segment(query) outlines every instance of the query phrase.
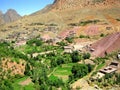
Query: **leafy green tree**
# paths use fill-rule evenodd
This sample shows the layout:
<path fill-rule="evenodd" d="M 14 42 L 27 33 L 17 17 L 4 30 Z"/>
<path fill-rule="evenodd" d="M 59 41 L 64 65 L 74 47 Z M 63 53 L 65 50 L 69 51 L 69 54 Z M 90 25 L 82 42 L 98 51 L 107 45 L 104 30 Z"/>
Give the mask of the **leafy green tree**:
<path fill-rule="evenodd" d="M 84 53 L 83 55 L 83 59 L 89 59 L 91 57 L 90 53 Z"/>
<path fill-rule="evenodd" d="M 7 80 L 2 80 L 0 83 L 0 90 L 14 90 L 14 89 L 11 82 L 10 81 L 6 79 Z"/>
<path fill-rule="evenodd" d="M 24 74 L 28 76 L 32 75 L 31 74 L 30 64 L 28 62 L 25 67 L 25 71 Z"/>
<path fill-rule="evenodd" d="M 77 61 L 81 60 L 81 56 L 80 56 L 78 51 L 75 51 L 71 54 L 72 62 L 79 62 Z"/>
<path fill-rule="evenodd" d="M 72 58 L 71 58 L 70 54 L 64 54 L 63 58 L 64 62 L 64 63 L 68 64 L 66 63 L 71 63 L 72 62 Z"/>
<path fill-rule="evenodd" d="M 57 66 L 57 63 L 55 59 L 52 59 L 50 65 L 51 63 L 51 66 L 52 68 Z"/>
<path fill-rule="evenodd" d="M 57 65 L 63 64 L 64 62 L 64 58 L 62 56 L 58 56 L 60 57 L 57 57 Z"/>
<path fill-rule="evenodd" d="M 87 64 L 88 70 L 88 72 L 91 72 L 93 70 L 94 66 L 89 64 Z"/>
<path fill-rule="evenodd" d="M 81 78 L 86 75 L 87 75 L 89 71 L 88 70 L 88 69 L 87 65 L 83 64 L 77 64 L 73 66 L 71 71 L 72 71 L 73 76 L 74 74 L 74 78 Z"/>

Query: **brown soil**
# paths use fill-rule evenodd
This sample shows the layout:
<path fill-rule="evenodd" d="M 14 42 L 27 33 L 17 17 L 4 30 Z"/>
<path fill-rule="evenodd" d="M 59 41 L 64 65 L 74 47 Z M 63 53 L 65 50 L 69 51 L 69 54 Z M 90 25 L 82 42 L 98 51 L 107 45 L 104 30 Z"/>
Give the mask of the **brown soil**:
<path fill-rule="evenodd" d="M 116 32 L 118 33 L 111 34 L 100 40 L 93 44 L 92 45 L 91 47 L 96 50 L 93 52 L 92 51 L 92 55 L 98 56 L 102 57 L 106 55 L 104 54 L 108 54 L 112 52 L 113 51 L 120 49 L 120 32 Z"/>
<path fill-rule="evenodd" d="M 99 28 L 98 26 L 94 25 L 90 26 L 88 26 L 84 32 L 86 33 L 84 34 L 91 35 L 98 35 L 100 33 Z"/>

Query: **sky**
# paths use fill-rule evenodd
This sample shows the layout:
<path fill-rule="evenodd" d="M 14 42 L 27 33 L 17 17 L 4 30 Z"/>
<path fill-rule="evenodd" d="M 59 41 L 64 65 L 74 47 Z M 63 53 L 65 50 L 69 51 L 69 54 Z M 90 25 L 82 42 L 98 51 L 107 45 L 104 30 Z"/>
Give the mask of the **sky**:
<path fill-rule="evenodd" d="M 21 16 L 22 14 L 22 16 L 31 14 L 45 7 L 46 5 L 51 4 L 55 1 L 53 0 L 0 0 L 0 12 L 1 10 L 4 14 L 8 9 L 15 9 Z"/>

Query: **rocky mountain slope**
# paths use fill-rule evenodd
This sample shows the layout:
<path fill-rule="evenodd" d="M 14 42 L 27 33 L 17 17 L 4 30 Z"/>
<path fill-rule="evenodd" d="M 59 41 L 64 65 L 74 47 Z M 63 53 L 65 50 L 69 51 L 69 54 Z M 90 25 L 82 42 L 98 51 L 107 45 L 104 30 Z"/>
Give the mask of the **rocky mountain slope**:
<path fill-rule="evenodd" d="M 106 7 L 117 4 L 118 6 L 120 4 L 120 0 L 55 0 L 53 4 L 53 8 L 57 10 L 61 10 L 72 9 L 82 8 L 89 7 L 98 7 L 96 8 L 101 7 Z"/>
<path fill-rule="evenodd" d="M 24 20 L 26 19 L 26 21 L 33 22 L 50 23 L 55 23 L 60 25 L 64 25 L 65 26 L 71 23 L 78 23 L 82 21 L 92 20 L 96 19 L 102 21 L 100 22 L 111 24 L 115 24 L 111 21 L 117 20 L 116 19 L 120 18 L 120 0 L 55 0 L 53 4 L 51 5 L 49 5 L 42 10 L 35 13 L 31 15 L 26 18 L 23 19 Z"/>
<path fill-rule="evenodd" d="M 0 14 L 0 24 L 12 22 L 17 20 L 21 18 L 21 17 L 15 10 L 11 9 L 9 9 L 4 15 L 1 11 Z"/>
<path fill-rule="evenodd" d="M 18 31 L 24 30 L 23 31 L 28 30 L 26 31 L 33 30 L 37 30 L 44 31 L 46 30 L 51 31 L 51 29 L 49 30 L 48 28 L 57 28 L 56 31 L 52 30 L 52 32 L 58 32 L 53 35 L 60 33 L 63 30 L 72 28 L 75 26 L 76 26 L 80 27 L 80 31 L 79 34 L 84 34 L 80 32 L 82 31 L 85 32 L 85 28 L 86 28 L 91 25 L 94 27 L 94 25 L 98 25 L 100 31 L 104 32 L 102 33 L 107 32 L 120 31 L 120 20 L 119 22 L 120 16 L 120 0 L 55 0 L 53 4 L 51 5 L 46 6 L 45 8 L 39 11 L 27 16 L 25 16 L 15 22 L 7 24 L 7 25 L 0 29 L 3 30 L 4 30 L 5 27 L 7 31 L 9 31 L 16 30 L 16 27 Z M 113 29 L 110 31 L 106 30 L 106 27 L 110 27 Z M 92 34 L 92 29 L 91 32 Z M 11 18 L 10 20 L 12 20 Z M 87 31 L 88 33 L 88 30 Z"/>
<path fill-rule="evenodd" d="M 0 24 L 3 24 L 4 22 L 4 16 L 1 10 L 0 13 Z"/>

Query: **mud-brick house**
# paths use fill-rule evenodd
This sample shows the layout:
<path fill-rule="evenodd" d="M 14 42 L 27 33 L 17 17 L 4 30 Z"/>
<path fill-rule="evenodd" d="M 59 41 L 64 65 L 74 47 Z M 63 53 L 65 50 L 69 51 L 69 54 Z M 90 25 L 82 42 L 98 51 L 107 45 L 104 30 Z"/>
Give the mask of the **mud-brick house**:
<path fill-rule="evenodd" d="M 118 70 L 119 66 L 119 62 L 115 61 L 114 61 L 112 62 L 111 62 L 109 66 L 105 67 L 105 68 L 100 70 L 101 73 L 108 74 L 113 73 Z"/>
<path fill-rule="evenodd" d="M 95 79 L 101 78 L 107 74 L 111 74 L 114 73 L 119 70 L 120 66 L 120 63 L 116 61 L 112 61 L 108 66 L 102 69 L 100 69 L 98 73 L 93 77 L 92 76 L 92 80 L 97 80 Z"/>
<path fill-rule="evenodd" d="M 64 53 L 72 53 L 74 48 L 73 46 L 64 46 Z"/>

